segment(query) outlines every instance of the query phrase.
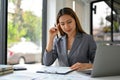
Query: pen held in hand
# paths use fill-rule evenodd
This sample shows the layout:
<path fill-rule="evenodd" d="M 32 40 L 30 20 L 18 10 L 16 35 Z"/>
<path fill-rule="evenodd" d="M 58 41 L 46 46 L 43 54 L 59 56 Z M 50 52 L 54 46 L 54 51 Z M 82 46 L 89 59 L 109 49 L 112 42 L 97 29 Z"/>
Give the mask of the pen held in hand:
<path fill-rule="evenodd" d="M 56 35 L 57 37 L 58 39 L 58 34 Z M 56 27 L 56 24 L 53 25 Z"/>

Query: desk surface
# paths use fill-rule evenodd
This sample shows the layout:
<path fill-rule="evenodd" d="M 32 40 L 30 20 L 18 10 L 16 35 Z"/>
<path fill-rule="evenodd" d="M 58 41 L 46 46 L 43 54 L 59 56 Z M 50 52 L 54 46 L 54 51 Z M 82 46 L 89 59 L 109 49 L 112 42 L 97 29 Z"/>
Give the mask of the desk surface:
<path fill-rule="evenodd" d="M 84 74 L 80 72 L 75 71 L 70 73 L 66 75 L 52 74 L 40 73 L 36 73 L 37 69 L 38 71 L 41 65 L 34 66 L 32 65 L 27 65 L 27 70 L 21 71 L 14 71 L 14 73 L 9 74 L 2 76 L 0 76 L 0 80 L 120 80 L 120 76 L 115 76 L 103 77 L 91 78 L 90 75 Z"/>

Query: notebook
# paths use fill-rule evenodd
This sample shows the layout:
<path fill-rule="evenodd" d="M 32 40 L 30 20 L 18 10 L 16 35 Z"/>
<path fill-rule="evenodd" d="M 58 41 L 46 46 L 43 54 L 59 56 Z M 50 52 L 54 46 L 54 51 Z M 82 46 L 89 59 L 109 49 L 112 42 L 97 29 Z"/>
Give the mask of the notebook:
<path fill-rule="evenodd" d="M 65 67 L 53 66 L 42 66 L 44 67 L 40 68 L 41 69 L 36 72 L 38 73 L 42 73 L 55 74 L 60 74 L 64 75 L 69 73 L 73 71 L 73 70 L 69 68 L 71 67 Z"/>
<path fill-rule="evenodd" d="M 0 76 L 3 75 L 11 73 L 13 73 L 13 71 L 14 71 L 12 66 L 10 65 L 8 65 L 0 64 Z"/>
<path fill-rule="evenodd" d="M 112 45 L 101 45 L 103 44 L 99 45 L 98 44 L 97 49 L 93 65 L 93 69 L 92 70 L 84 71 L 82 72 L 84 72 L 91 75 L 91 77 L 98 77 L 113 76 L 120 75 L 120 61 L 119 63 L 120 59 L 120 46 Z"/>

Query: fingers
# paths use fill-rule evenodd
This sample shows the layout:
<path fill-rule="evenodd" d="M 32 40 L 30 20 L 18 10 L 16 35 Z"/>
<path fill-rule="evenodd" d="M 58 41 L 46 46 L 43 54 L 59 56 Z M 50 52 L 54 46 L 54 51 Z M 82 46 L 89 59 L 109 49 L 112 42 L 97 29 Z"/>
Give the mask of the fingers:
<path fill-rule="evenodd" d="M 76 63 L 70 67 L 72 70 L 78 70 L 80 67 L 81 63 Z"/>
<path fill-rule="evenodd" d="M 59 24 L 54 24 L 54 25 L 59 31 L 59 28 L 60 24 L 58 23 Z"/>
<path fill-rule="evenodd" d="M 53 27 L 49 30 L 55 32 L 55 31 L 59 30 L 55 27 Z"/>
<path fill-rule="evenodd" d="M 86 63 L 80 63 L 78 62 L 76 63 L 70 67 L 71 69 L 80 71 L 81 70 L 89 69 L 92 68 L 92 64 Z"/>
<path fill-rule="evenodd" d="M 54 27 L 51 28 L 51 31 L 58 31 L 59 30 L 58 26 L 59 28 L 59 22 L 58 24 L 54 24 Z"/>
<path fill-rule="evenodd" d="M 52 39 L 57 35 L 57 38 L 59 36 L 57 34 L 59 33 L 59 28 L 58 30 L 59 24 L 55 25 L 54 23 L 54 27 L 50 28 L 49 31 L 49 38 Z"/>

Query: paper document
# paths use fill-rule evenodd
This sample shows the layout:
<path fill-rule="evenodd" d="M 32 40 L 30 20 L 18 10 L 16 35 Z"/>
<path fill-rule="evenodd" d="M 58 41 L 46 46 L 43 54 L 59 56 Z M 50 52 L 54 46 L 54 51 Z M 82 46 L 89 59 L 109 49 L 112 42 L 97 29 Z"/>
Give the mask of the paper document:
<path fill-rule="evenodd" d="M 56 74 L 64 74 L 62 75 L 67 74 L 73 71 L 73 70 L 69 68 L 71 67 L 64 67 L 52 66 L 42 66 L 44 67 L 40 68 L 41 69 L 36 72 L 39 73 L 43 73 Z"/>

